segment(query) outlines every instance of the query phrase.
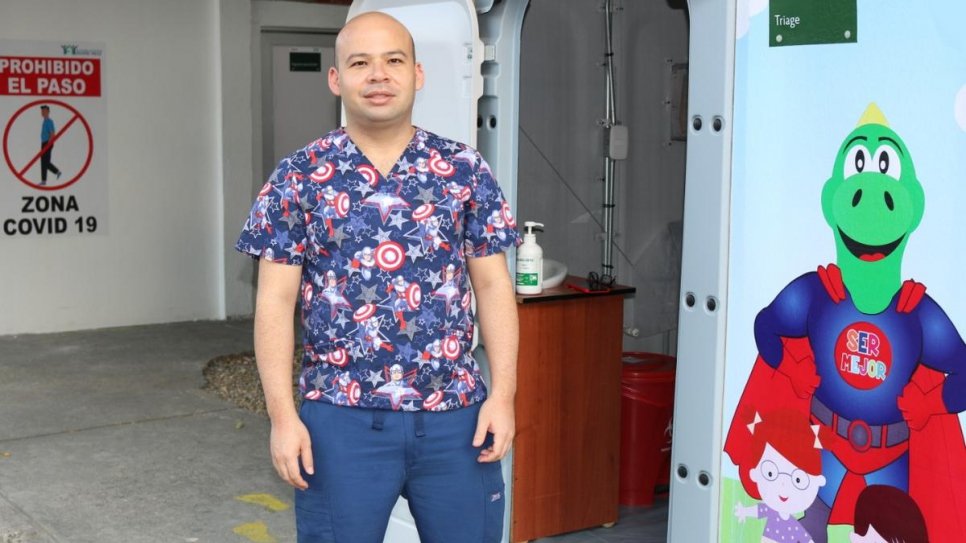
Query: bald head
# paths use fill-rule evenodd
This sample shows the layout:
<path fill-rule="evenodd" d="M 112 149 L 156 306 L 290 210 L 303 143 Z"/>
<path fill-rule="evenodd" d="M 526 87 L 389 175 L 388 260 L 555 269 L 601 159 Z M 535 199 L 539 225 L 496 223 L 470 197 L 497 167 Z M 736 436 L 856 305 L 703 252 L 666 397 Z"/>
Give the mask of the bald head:
<path fill-rule="evenodd" d="M 385 13 L 377 11 L 373 11 L 360 14 L 350 19 L 337 35 L 335 43 L 335 49 L 336 69 L 342 69 L 345 59 L 356 52 L 351 50 L 355 37 L 372 32 L 380 32 L 397 33 L 404 35 L 409 44 L 409 51 L 404 52 L 411 57 L 411 62 L 415 62 L 415 48 L 414 41 L 409 31 L 403 24 L 393 17 Z"/>

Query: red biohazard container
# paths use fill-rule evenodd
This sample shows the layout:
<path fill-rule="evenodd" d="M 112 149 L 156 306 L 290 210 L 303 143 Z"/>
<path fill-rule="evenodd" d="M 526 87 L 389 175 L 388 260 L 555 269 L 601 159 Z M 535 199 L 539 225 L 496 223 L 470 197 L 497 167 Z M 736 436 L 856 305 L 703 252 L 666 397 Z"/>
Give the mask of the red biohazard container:
<path fill-rule="evenodd" d="M 674 357 L 661 354 L 638 352 L 624 352 L 623 356 L 621 412 L 621 443 L 619 501 L 621 505 L 634 506 L 651 505 L 654 499 L 656 485 L 668 485 L 670 473 L 671 435 L 676 361 Z"/>

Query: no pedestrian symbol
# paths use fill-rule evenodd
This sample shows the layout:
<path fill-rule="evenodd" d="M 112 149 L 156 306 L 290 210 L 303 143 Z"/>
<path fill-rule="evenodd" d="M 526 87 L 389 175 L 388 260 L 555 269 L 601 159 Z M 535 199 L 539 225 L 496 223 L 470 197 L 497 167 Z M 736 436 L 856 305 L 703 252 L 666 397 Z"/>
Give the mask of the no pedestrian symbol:
<path fill-rule="evenodd" d="M 93 136 L 89 123 L 79 111 L 65 102 L 47 99 L 34 101 L 24 105 L 11 116 L 4 129 L 3 136 L 3 152 L 7 166 L 17 179 L 29 187 L 40 190 L 54 191 L 67 188 L 82 178 L 90 165 L 93 157 Z"/>

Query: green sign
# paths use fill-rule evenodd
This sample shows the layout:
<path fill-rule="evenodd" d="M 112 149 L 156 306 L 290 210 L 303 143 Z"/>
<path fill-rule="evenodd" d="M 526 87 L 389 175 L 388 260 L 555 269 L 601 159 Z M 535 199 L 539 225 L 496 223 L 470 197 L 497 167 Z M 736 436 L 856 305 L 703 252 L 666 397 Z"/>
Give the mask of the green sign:
<path fill-rule="evenodd" d="M 289 52 L 290 67 L 290 71 L 295 72 L 320 72 L 322 68 L 321 52 Z"/>
<path fill-rule="evenodd" d="M 769 23 L 770 30 L 769 45 L 773 47 L 797 45 L 847 43 L 857 43 L 857 17 L 856 0 L 770 0 Z"/>

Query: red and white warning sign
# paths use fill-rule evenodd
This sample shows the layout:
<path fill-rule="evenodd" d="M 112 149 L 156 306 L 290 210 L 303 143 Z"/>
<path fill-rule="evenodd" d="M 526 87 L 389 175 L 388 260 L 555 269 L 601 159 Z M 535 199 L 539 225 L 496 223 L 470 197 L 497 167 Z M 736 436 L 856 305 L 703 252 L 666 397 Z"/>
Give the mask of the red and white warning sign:
<path fill-rule="evenodd" d="M 0 163 L 0 238 L 43 237 L 60 235 L 106 233 L 107 220 L 106 97 L 104 91 L 105 48 L 103 44 L 0 40 L 0 129 L 3 159 Z"/>

